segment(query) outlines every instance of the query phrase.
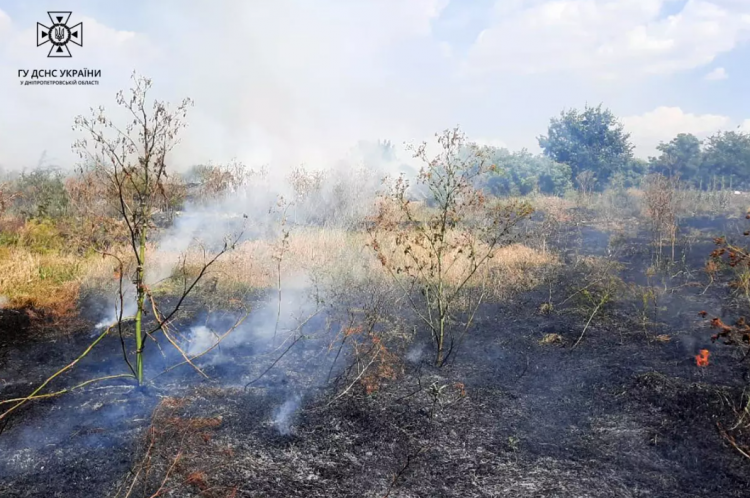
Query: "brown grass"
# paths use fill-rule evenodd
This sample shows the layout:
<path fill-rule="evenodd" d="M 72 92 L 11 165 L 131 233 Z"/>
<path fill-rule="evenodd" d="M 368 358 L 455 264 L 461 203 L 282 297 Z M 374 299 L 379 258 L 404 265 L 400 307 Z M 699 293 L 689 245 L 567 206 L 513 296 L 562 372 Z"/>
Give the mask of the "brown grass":
<path fill-rule="evenodd" d="M 551 217 L 560 223 L 572 220 L 571 210 L 576 207 L 576 203 L 572 200 L 555 196 L 541 195 L 536 195 L 531 199 L 531 203 L 535 210 L 535 211 L 544 213 L 546 217 Z"/>
<path fill-rule="evenodd" d="M 294 285 L 303 276 L 313 272 L 325 273 L 334 283 L 337 277 L 343 278 L 387 280 L 391 277 L 366 244 L 370 241 L 368 234 L 329 229 L 301 229 L 293 232 L 289 238 L 289 246 L 281 264 L 282 286 Z M 241 289 L 267 289 L 277 287 L 277 267 L 273 257 L 275 240 L 257 240 L 243 243 L 213 266 L 211 272 L 217 283 L 216 290 L 232 293 Z M 530 288 L 538 282 L 538 271 L 557 264 L 557 258 L 550 253 L 536 250 L 521 244 L 513 244 L 495 249 L 492 259 L 487 260 L 484 273 L 479 273 L 468 282 L 470 286 L 480 285 L 482 276 L 489 277 L 490 287 L 498 297 L 512 289 Z M 470 271 L 466 261 L 459 256 L 447 276 L 447 282 L 455 284 L 463 280 Z M 199 268 L 203 254 L 193 250 L 188 256 L 188 267 Z M 380 245 L 387 245 L 394 257 L 404 257 L 402 253 L 397 252 L 394 240 L 386 240 Z M 447 266 L 455 262 L 449 256 L 446 260 Z M 158 255 L 173 260 L 174 255 Z"/>
<path fill-rule="evenodd" d="M 52 250 L 41 253 L 23 245 L 0 246 L 0 305 L 17 309 L 28 308 L 61 317 L 75 315 L 79 295 L 88 292 L 114 294 L 119 281 L 118 263 L 116 259 L 98 254 L 83 256 Z M 281 266 L 283 288 L 300 284 L 313 273 L 324 275 L 329 285 L 345 286 L 347 282 L 370 280 L 385 282 L 391 278 L 367 244 L 371 240 L 366 233 L 332 229 L 303 228 L 292 231 Z M 256 240 L 243 243 L 222 257 L 211 268 L 205 282 L 211 283 L 216 294 L 225 297 L 236 297 L 250 290 L 270 289 L 277 287 L 277 267 L 273 257 L 277 240 Z M 556 263 L 555 256 L 519 244 L 496 249 L 493 259 L 488 260 L 485 270 L 470 281 L 469 286 L 480 285 L 483 277 L 496 297 L 505 296 L 511 289 L 526 289 L 536 284 L 538 272 Z M 147 275 L 172 275 L 172 280 L 160 283 L 164 293 L 180 283 L 174 276 L 178 271 L 173 268 L 180 260 L 181 254 L 160 251 L 153 245 L 148 246 Z M 133 257 L 128 247 L 115 251 L 125 264 L 124 282 L 128 282 L 133 269 Z M 448 276 L 448 282 L 457 283 L 468 271 L 464 261 L 459 259 Z M 187 269 L 194 271 L 201 266 L 204 254 L 193 249 L 187 256 Z"/>
<path fill-rule="evenodd" d="M 14 308 L 31 308 L 62 316 L 74 313 L 80 288 L 80 280 L 82 264 L 80 258 L 57 253 L 43 254 L 36 254 L 24 248 L 8 247 L 0 247 L 0 296 L 4 296 L 4 306 Z"/>

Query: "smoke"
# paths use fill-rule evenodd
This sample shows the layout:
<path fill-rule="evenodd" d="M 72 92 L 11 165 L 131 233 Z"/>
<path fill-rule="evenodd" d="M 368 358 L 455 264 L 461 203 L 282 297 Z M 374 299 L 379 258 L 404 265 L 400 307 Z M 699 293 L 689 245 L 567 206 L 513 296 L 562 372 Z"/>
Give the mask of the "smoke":
<path fill-rule="evenodd" d="M 273 412 L 273 418 L 272 422 L 282 436 L 291 434 L 292 430 L 293 417 L 299 408 L 301 401 L 301 396 L 298 394 L 294 394 Z"/>
<path fill-rule="evenodd" d="M 424 355 L 424 343 L 419 343 L 413 347 L 407 352 L 406 357 L 407 361 L 414 363 L 418 363 Z"/>
<path fill-rule="evenodd" d="M 318 188 L 302 197 L 298 196 L 288 176 L 280 173 L 260 174 L 250 171 L 247 179 L 213 200 L 197 199 L 187 203 L 166 229 L 151 232 L 146 268 L 146 285 L 154 287 L 174 275 L 183 257 L 190 251 L 205 249 L 206 259 L 223 249 L 227 240 L 246 242 L 262 241 L 273 243 L 279 240 L 282 226 L 278 202 L 280 196 L 294 204 L 287 213 L 287 226 L 293 238 L 297 226 L 311 225 L 345 229 L 364 218 L 373 207 L 384 177 L 403 173 L 413 178 L 415 169 L 398 159 L 395 146 L 385 143 L 368 143 L 362 142 L 345 157 L 321 172 L 322 178 Z M 226 334 L 241 316 L 235 313 L 204 313 L 197 316 L 181 315 L 175 325 L 175 338 L 187 356 L 224 386 L 241 387 L 261 377 L 257 384 L 286 400 L 269 415 L 273 425 L 282 435 L 291 434 L 294 416 L 309 390 L 324 383 L 332 369 L 333 356 L 322 355 L 337 329 L 331 326 L 336 320 L 319 298 L 327 289 L 305 268 L 293 274 L 285 274 L 282 283 L 281 302 L 275 291 L 269 290 L 267 296 L 248 298 L 249 314 L 241 324 Z M 97 330 L 115 323 L 119 315 L 119 300 L 113 295 L 106 312 L 96 325 Z M 125 290 L 123 316 L 132 316 L 136 310 L 135 288 L 130 284 Z M 168 345 L 163 351 L 167 356 L 159 361 L 167 368 L 183 361 Z M 161 351 L 149 347 L 149 355 L 162 355 Z M 336 359 L 338 367 L 346 364 L 343 355 Z"/>
<path fill-rule="evenodd" d="M 106 308 L 110 310 L 109 314 L 105 314 L 101 320 L 94 326 L 95 330 L 94 334 L 103 329 L 116 323 L 120 317 L 120 300 L 114 296 L 109 299 L 109 302 Z M 136 293 L 135 286 L 131 286 L 123 289 L 123 300 L 122 317 L 125 318 L 135 315 L 137 310 Z"/>
<path fill-rule="evenodd" d="M 189 341 L 190 345 L 187 350 L 187 354 L 193 356 L 209 349 L 217 344 L 220 338 L 209 328 L 203 325 L 190 327 L 190 339 Z"/>

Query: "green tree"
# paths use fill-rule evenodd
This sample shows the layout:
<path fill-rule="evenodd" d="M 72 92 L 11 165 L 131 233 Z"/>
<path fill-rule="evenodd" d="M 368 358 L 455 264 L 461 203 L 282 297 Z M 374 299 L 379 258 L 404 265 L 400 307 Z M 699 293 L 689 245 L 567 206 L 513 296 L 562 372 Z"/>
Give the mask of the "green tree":
<path fill-rule="evenodd" d="M 610 177 L 610 184 L 614 183 L 616 179 L 619 182 L 619 186 L 627 188 L 630 187 L 639 186 L 643 177 L 649 172 L 649 162 L 639 158 L 631 158 L 626 164 L 622 170 L 614 173 L 612 177 Z"/>
<path fill-rule="evenodd" d="M 692 134 L 681 133 L 668 142 L 661 142 L 657 148 L 660 153 L 658 157 L 649 157 L 650 168 L 653 173 L 658 173 L 670 177 L 679 176 L 682 180 L 691 181 L 698 179 L 700 175 L 703 158 L 702 148 L 702 142 Z"/>
<path fill-rule="evenodd" d="M 497 172 L 489 176 L 483 186 L 488 192 L 496 196 L 511 195 L 525 195 L 535 191 L 548 194 L 561 195 L 568 189 L 572 187 L 571 176 L 571 169 L 568 165 L 557 162 L 543 155 L 535 155 L 525 149 L 517 152 L 510 152 L 506 149 L 500 148 L 491 148 L 490 159 L 497 167 Z"/>
<path fill-rule="evenodd" d="M 37 218 L 58 218 L 66 215 L 69 205 L 69 201 L 62 172 L 54 168 L 43 168 L 22 173 L 16 181 L 16 189 L 19 194 L 17 208 L 22 216 L 26 219 Z"/>
<path fill-rule="evenodd" d="M 633 146 L 630 141 L 630 136 L 611 111 L 603 108 L 601 104 L 595 107 L 586 106 L 583 112 L 575 109 L 563 110 L 558 118 L 551 118 L 547 135 L 538 136 L 538 142 L 545 155 L 555 161 L 570 166 L 574 178 L 581 172 L 587 170 L 594 172 L 598 181 L 598 187 L 603 187 L 614 173 L 626 169 L 633 157 Z"/>
<path fill-rule="evenodd" d="M 750 134 L 739 131 L 718 132 L 706 140 L 703 157 L 701 172 L 702 179 L 706 182 L 713 177 L 724 177 L 736 187 L 750 187 Z"/>

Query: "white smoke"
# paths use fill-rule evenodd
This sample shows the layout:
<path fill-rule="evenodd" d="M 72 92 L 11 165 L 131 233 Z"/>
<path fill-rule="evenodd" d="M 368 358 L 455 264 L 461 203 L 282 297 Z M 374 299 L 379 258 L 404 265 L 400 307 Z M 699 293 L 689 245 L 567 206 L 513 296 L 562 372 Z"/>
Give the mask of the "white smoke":
<path fill-rule="evenodd" d="M 219 342 L 219 338 L 216 333 L 209 328 L 203 325 L 191 327 L 190 332 L 189 346 L 186 352 L 189 356 L 194 356 L 207 350 L 214 346 Z"/>
<path fill-rule="evenodd" d="M 274 411 L 272 423 L 282 435 L 289 435 L 292 431 L 292 427 L 293 417 L 300 405 L 301 399 L 300 395 L 294 394 L 291 398 L 286 401 Z"/>
<path fill-rule="evenodd" d="M 110 310 L 95 326 L 95 330 L 98 331 L 110 326 L 116 324 L 120 316 L 120 303 L 119 299 L 112 298 L 107 308 Z M 134 286 L 123 290 L 123 302 L 122 317 L 125 318 L 135 315 L 137 308 L 136 295 Z"/>

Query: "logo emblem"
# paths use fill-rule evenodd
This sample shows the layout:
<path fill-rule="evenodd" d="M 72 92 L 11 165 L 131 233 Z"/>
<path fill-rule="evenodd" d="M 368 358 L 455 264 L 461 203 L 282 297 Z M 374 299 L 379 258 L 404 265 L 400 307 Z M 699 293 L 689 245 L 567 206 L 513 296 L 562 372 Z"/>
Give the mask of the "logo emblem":
<path fill-rule="evenodd" d="M 65 12 L 48 12 L 48 15 L 53 24 L 49 27 L 37 22 L 37 47 L 49 42 L 52 45 L 47 57 L 72 57 L 70 51 L 66 45 L 70 42 L 82 47 L 82 23 L 80 22 L 70 28 L 67 24 L 72 13 L 69 11 Z"/>

